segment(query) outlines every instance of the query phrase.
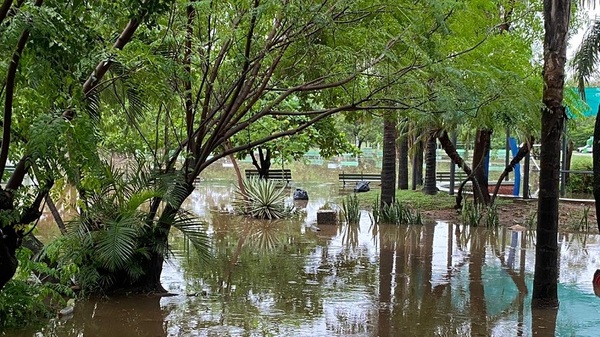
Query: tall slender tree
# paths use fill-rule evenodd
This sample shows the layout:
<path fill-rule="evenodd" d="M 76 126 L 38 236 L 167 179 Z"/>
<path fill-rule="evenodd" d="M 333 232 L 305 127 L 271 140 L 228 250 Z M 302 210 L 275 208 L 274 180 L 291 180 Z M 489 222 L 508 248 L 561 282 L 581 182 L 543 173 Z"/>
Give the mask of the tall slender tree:
<path fill-rule="evenodd" d="M 558 307 L 558 246 L 557 242 L 558 228 L 559 175 L 560 165 L 560 143 L 565 117 L 565 108 L 563 104 L 563 97 L 567 42 L 571 10 L 571 0 L 545 0 L 543 9 L 545 33 L 543 51 L 544 64 L 543 73 L 544 87 L 542 99 L 543 103 L 541 122 L 542 126 L 540 156 L 540 165 L 537 236 L 536 249 L 536 257 L 532 298 L 532 307 Z"/>

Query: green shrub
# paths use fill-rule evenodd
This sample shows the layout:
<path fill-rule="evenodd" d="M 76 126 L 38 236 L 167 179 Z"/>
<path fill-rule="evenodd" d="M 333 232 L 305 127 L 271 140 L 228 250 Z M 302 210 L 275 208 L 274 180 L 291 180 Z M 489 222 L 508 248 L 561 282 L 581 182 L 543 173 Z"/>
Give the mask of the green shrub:
<path fill-rule="evenodd" d="M 31 261 L 32 252 L 25 248 L 20 248 L 17 252 L 17 257 L 19 261 L 19 267 L 15 276 L 0 292 L 0 328 L 5 329 L 20 327 L 34 323 L 39 320 L 53 316 L 57 308 L 65 304 L 64 297 L 74 296 L 69 286 L 69 278 L 75 270 L 69 269 L 56 269 L 50 268 L 44 263 Z M 51 279 L 60 283 L 46 282 L 41 282 L 36 275 L 44 274 L 46 279 Z"/>
<path fill-rule="evenodd" d="M 569 176 L 569 180 L 567 185 L 568 191 L 576 193 L 593 193 L 593 175 L 589 174 L 575 174 L 571 173 Z M 572 158 L 571 163 L 571 170 L 575 170 L 592 171 L 593 167 L 592 158 L 587 156 L 578 156 Z"/>

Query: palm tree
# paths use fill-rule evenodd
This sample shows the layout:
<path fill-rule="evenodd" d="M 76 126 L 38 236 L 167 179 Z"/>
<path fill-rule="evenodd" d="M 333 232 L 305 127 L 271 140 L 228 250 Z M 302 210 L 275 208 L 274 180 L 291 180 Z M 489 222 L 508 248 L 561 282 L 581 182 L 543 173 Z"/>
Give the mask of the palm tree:
<path fill-rule="evenodd" d="M 156 223 L 148 220 L 148 206 L 153 197 L 162 197 L 168 202 L 180 199 L 182 181 L 172 174 L 157 174 L 142 164 L 136 163 L 135 167 L 131 167 L 126 170 L 117 169 L 107 164 L 103 167 L 105 173 L 99 188 L 88 192 L 87 204 L 82 206 L 82 211 L 68 226 L 67 234 L 50 244 L 49 251 L 61 251 L 57 262 L 68 265 L 74 262 L 80 266 L 76 281 L 83 289 L 103 292 L 126 287 L 136 289 L 143 292 L 167 292 L 163 289 L 156 289 L 155 284 L 160 280 L 152 280 L 146 273 L 154 255 L 160 255 L 163 259 L 169 254 L 168 246 L 155 239 L 160 229 Z M 209 258 L 209 241 L 203 226 L 188 212 L 180 211 L 171 220 L 171 225 L 181 231 L 190 241 L 204 260 Z"/>
<path fill-rule="evenodd" d="M 543 10 L 545 31 L 544 43 L 543 94 L 543 104 L 541 122 L 542 126 L 540 156 L 540 167 L 537 234 L 535 267 L 532 297 L 532 308 L 558 308 L 557 282 L 558 278 L 558 245 L 557 241 L 558 227 L 558 207 L 559 189 L 558 182 L 560 159 L 557 155 L 560 151 L 560 142 L 566 111 L 563 105 L 566 53 L 571 4 L 571 0 L 558 0 L 554 1 L 545 1 Z"/>
<path fill-rule="evenodd" d="M 395 170 L 396 158 L 395 144 L 396 140 L 396 119 L 394 114 L 387 114 L 384 116 L 383 129 L 383 152 L 382 163 L 381 180 L 382 184 L 381 189 L 381 206 L 393 204 L 395 198 L 396 174 Z"/>
<path fill-rule="evenodd" d="M 398 143 L 398 159 L 399 163 L 398 172 L 398 189 L 403 190 L 408 190 L 409 184 L 408 179 L 408 154 L 409 150 L 407 130 L 408 128 L 406 121 L 399 123 L 399 135 L 398 133 L 399 138 Z"/>
<path fill-rule="evenodd" d="M 425 177 L 423 192 L 428 195 L 433 195 L 437 194 L 436 177 L 436 160 L 437 140 L 435 131 L 431 131 L 427 133 L 425 161 L 426 166 Z"/>

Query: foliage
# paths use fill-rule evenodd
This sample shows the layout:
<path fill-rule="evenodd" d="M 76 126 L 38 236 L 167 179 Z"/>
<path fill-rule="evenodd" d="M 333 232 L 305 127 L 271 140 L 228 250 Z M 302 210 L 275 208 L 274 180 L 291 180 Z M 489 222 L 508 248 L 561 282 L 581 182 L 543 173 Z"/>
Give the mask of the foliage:
<path fill-rule="evenodd" d="M 69 286 L 71 277 L 76 270 L 73 266 L 59 269 L 49 267 L 43 262 L 35 262 L 31 260 L 32 252 L 26 248 L 21 248 L 16 252 L 19 260 L 19 268 L 15 276 L 0 293 L 0 329 L 20 327 L 43 318 L 49 318 L 57 307 L 65 304 L 64 296 L 74 296 Z M 37 275 L 41 275 L 44 279 L 39 279 Z"/>
<path fill-rule="evenodd" d="M 127 172 L 105 165 L 105 175 L 98 183 L 99 188 L 89 191 L 88 203 L 76 219 L 69 223 L 69 232 L 46 247 L 45 254 L 60 266 L 75 264 L 79 269 L 75 279 L 82 289 L 91 292 L 104 292 L 120 286 L 126 287 L 134 285 L 145 275 L 147 262 L 152 254 L 168 255 L 168 246 L 159 239 L 161 230 L 160 224 L 149 219 L 149 201 L 158 196 L 170 202 L 176 202 L 181 198 L 180 181 L 176 176 L 153 172 L 142 166 L 130 167 Z M 192 243 L 203 260 L 209 259 L 209 248 L 208 239 L 204 227 L 188 212 L 180 211 L 170 222 L 171 226 L 180 230 Z"/>
<path fill-rule="evenodd" d="M 354 194 L 347 195 L 345 199 L 342 202 L 342 207 L 341 209 L 345 222 L 349 224 L 355 224 L 359 223 L 360 218 L 360 214 L 359 201 L 356 193 L 352 193 Z"/>
<path fill-rule="evenodd" d="M 592 193 L 593 187 L 593 175 L 589 174 L 570 173 L 567 185 L 567 189 L 571 192 L 578 193 Z M 587 171 L 591 172 L 593 168 L 591 156 L 573 156 L 571 162 L 571 170 L 582 171 Z"/>
<path fill-rule="evenodd" d="M 576 231 L 580 231 L 589 232 L 590 230 L 590 223 L 589 216 L 591 207 L 589 206 L 585 206 L 585 208 L 578 213 L 580 214 L 573 214 L 574 218 L 571 218 L 570 225 L 571 228 Z"/>
<path fill-rule="evenodd" d="M 574 146 L 575 151 L 579 147 L 586 145 L 586 141 L 593 135 L 594 129 L 595 117 L 590 116 L 590 117 L 577 118 L 568 120 L 568 139 L 572 141 Z"/>
<path fill-rule="evenodd" d="M 496 228 L 499 224 L 499 216 L 497 208 L 497 205 L 486 206 L 486 205 L 480 203 L 470 202 L 465 202 L 463 205 L 462 211 L 461 213 L 463 224 L 474 227 L 478 227 L 479 225 L 483 223 L 489 228 Z"/>
<path fill-rule="evenodd" d="M 463 224 L 470 226 L 475 227 L 479 226 L 484 214 L 483 209 L 485 206 L 480 203 L 468 202 L 464 202 L 461 214 L 462 218 Z"/>
<path fill-rule="evenodd" d="M 281 219 L 289 217 L 293 214 L 293 209 L 289 208 L 285 203 L 285 187 L 278 187 L 276 183 L 272 180 L 253 178 L 242 180 L 243 185 L 243 189 L 238 185 L 235 192 L 234 206 L 239 213 L 262 219 Z"/>
<path fill-rule="evenodd" d="M 377 197 L 373 205 L 373 219 L 375 223 L 395 224 L 420 225 L 424 223 L 419 209 L 415 209 L 396 200 L 393 203 L 382 206 Z"/>

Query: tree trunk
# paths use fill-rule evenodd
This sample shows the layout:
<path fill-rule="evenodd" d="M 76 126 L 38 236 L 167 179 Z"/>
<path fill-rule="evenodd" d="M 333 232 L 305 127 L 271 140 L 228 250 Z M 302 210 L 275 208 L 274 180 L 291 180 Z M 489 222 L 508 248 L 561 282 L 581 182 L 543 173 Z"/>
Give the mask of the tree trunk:
<path fill-rule="evenodd" d="M 594 131 L 594 139 L 592 151 L 593 159 L 593 193 L 595 201 L 596 217 L 597 222 L 597 226 L 600 232 L 600 144 L 600 124 L 600 113 L 596 117 Z"/>
<path fill-rule="evenodd" d="M 18 261 L 16 257 L 16 249 L 19 244 L 19 237 L 12 226 L 8 226 L 0 229 L 0 289 L 1 291 L 6 284 L 14 275 L 18 266 Z"/>
<path fill-rule="evenodd" d="M 408 172 L 409 166 L 408 161 L 409 163 L 408 149 L 409 151 L 408 145 L 408 141 L 406 137 L 402 137 L 400 140 L 398 155 L 399 155 L 398 181 L 398 189 L 404 190 L 408 190 L 409 186 L 409 176 Z"/>
<path fill-rule="evenodd" d="M 486 171 L 486 158 L 489 153 L 492 131 L 485 129 L 478 129 L 475 138 L 472 168 L 473 166 L 474 179 L 478 182 L 480 194 L 474 192 L 474 198 L 476 203 L 481 203 L 485 205 L 488 205 L 490 201 L 490 195 L 488 189 L 488 175 Z M 473 186 L 474 190 L 477 187 Z"/>
<path fill-rule="evenodd" d="M 396 181 L 395 170 L 396 154 L 395 150 L 396 134 L 396 124 L 393 116 L 385 115 L 383 125 L 384 125 L 383 136 L 383 152 L 381 178 L 381 205 L 388 205 L 393 203 L 395 198 L 395 191 Z"/>
<path fill-rule="evenodd" d="M 259 159 L 257 160 L 253 152 L 251 152 L 252 163 L 254 167 L 258 170 L 260 180 L 261 179 L 269 179 L 269 172 L 271 165 L 271 150 L 269 149 L 264 150 L 258 147 Z"/>
<path fill-rule="evenodd" d="M 412 170 L 413 174 L 412 183 L 412 190 L 416 190 L 418 185 L 419 186 L 423 184 L 423 145 L 422 141 L 418 141 L 413 144 L 415 149 L 413 157 L 413 165 Z"/>
<path fill-rule="evenodd" d="M 573 153 L 574 148 L 574 144 L 573 141 L 569 141 L 567 147 L 566 159 L 565 164 L 565 170 L 569 171 L 571 168 L 571 161 Z M 568 186 L 570 177 L 570 173 L 566 171 L 565 176 L 565 185 Z"/>
<path fill-rule="evenodd" d="M 565 109 L 562 105 L 565 75 L 564 71 L 566 59 L 566 52 L 571 0 L 546 0 L 544 4 L 544 24 L 545 28 L 544 47 L 544 61 L 543 78 L 544 82 L 542 115 L 541 120 L 540 174 L 539 183 L 538 212 L 535 271 L 533 284 L 532 303 L 532 308 L 549 307 L 558 307 L 558 295 L 557 291 L 558 273 L 558 245 L 557 241 L 558 227 L 558 212 L 561 136 L 565 115 Z"/>
<path fill-rule="evenodd" d="M 403 190 L 408 190 L 409 186 L 408 175 L 408 149 L 408 138 L 403 129 L 400 130 L 398 149 L 399 166 L 398 169 L 398 189 Z"/>
<path fill-rule="evenodd" d="M 433 195 L 437 194 L 438 190 L 436 184 L 436 155 L 437 145 L 435 133 L 436 132 L 432 132 L 428 138 L 427 143 L 425 161 L 426 166 L 425 177 L 425 181 L 424 185 L 423 192 L 428 195 Z"/>

